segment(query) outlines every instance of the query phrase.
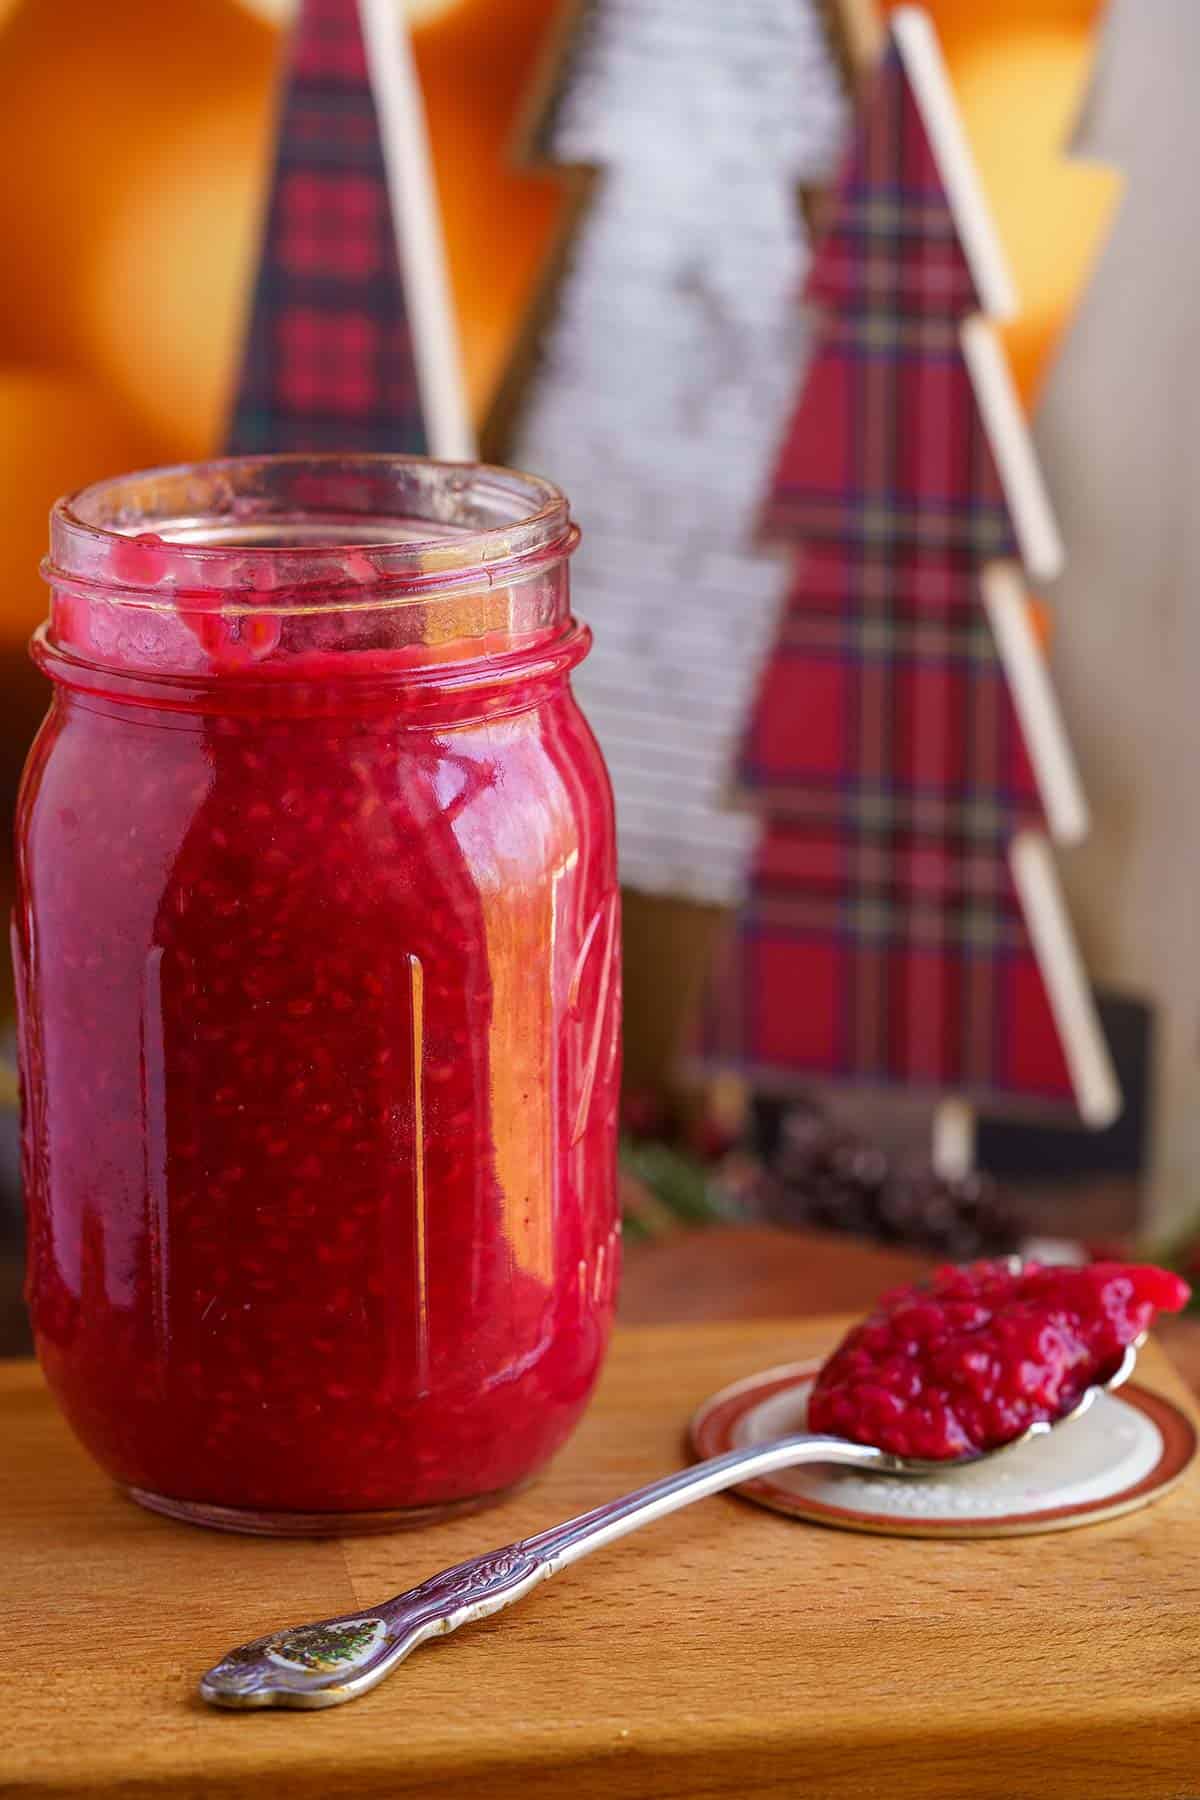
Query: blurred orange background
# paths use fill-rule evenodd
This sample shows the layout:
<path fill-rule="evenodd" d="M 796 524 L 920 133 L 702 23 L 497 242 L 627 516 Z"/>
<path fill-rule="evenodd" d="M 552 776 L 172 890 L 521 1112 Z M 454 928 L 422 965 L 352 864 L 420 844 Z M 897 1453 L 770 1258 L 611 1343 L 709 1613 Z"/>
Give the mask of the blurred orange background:
<path fill-rule="evenodd" d="M 0 187 L 0 230 L 7 264 L 0 292 L 0 471 L 7 527 L 0 537 L 0 652 L 21 646 L 44 610 L 36 566 L 44 549 L 47 507 L 58 493 L 120 467 L 203 456 L 218 446 L 235 368 L 267 169 L 280 31 L 268 5 L 226 0 L 107 0 L 10 0 L 0 13 L 0 152 L 7 170 L 25 172 Z M 485 417 L 505 369 L 512 341 L 553 244 L 564 201 L 555 177 L 513 168 L 507 146 L 558 0 L 462 0 L 417 6 L 413 37 L 429 110 L 440 193 L 472 404 Z"/>
<path fill-rule="evenodd" d="M 46 508 L 57 493 L 119 466 L 202 456 L 218 446 L 236 361 L 268 163 L 274 79 L 287 0 L 0 0 L 0 152 L 9 171 L 24 171 L 0 190 L 6 277 L 0 289 L 0 468 L 8 526 L 0 538 L 0 654 L 20 647 L 43 610 L 36 565 L 44 544 Z M 471 405 L 482 424 L 495 402 L 528 312 L 572 209 L 557 174 L 514 166 L 513 135 L 570 0 L 407 0 L 429 121 Z M 1100 0 L 933 0 L 932 6 L 1023 303 L 1008 336 L 1023 392 L 1032 399 L 1103 238 L 1119 187 L 1113 171 L 1067 160 L 1064 145 L 1087 84 Z"/>
<path fill-rule="evenodd" d="M 1019 389 L 1029 405 L 1035 403 L 1053 358 L 1106 241 L 1121 193 L 1121 175 L 1113 168 L 1070 155 L 1070 140 L 1087 97 L 1106 0 L 925 0 L 938 33 L 992 213 L 1014 277 L 1020 311 L 1003 333 Z"/>

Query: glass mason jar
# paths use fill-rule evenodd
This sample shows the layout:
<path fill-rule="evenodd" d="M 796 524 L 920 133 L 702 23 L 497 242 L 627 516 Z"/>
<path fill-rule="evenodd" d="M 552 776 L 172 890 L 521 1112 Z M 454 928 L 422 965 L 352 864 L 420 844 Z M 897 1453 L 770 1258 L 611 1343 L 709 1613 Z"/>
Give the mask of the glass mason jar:
<path fill-rule="evenodd" d="M 567 560 L 577 537 L 563 496 L 547 483 L 503 470 L 382 457 L 234 459 L 106 481 L 59 504 L 52 516 L 51 611 L 33 653 L 54 684 L 50 713 L 27 763 L 20 804 L 15 926 L 32 1314 L 39 1356 L 58 1402 L 87 1450 L 142 1504 L 199 1522 L 273 1532 L 371 1529 L 478 1504 L 524 1480 L 565 1440 L 591 1394 L 609 1334 L 618 1264 L 615 1147 L 620 1022 L 618 900 L 610 783 L 568 680 L 590 637 L 569 612 Z"/>

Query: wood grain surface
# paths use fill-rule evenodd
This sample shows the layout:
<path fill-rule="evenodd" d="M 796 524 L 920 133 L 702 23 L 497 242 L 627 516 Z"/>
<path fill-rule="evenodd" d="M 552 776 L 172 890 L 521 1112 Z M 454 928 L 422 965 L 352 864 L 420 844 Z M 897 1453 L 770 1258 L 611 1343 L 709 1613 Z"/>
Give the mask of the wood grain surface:
<path fill-rule="evenodd" d="M 725 1496 L 702 1503 L 567 1572 L 512 1611 L 424 1649 L 364 1701 L 325 1714 L 217 1714 L 194 1700 L 195 1677 L 228 1645 L 276 1626 L 369 1604 L 457 1559 L 547 1525 L 677 1465 L 689 1411 L 719 1384 L 830 1344 L 837 1321 L 809 1321 L 625 1329 L 618 1337 L 598 1399 L 570 1447 L 536 1485 L 492 1513 L 415 1534 L 315 1544 L 227 1538 L 147 1516 L 117 1496 L 75 1446 L 29 1363 L 0 1368 L 0 1566 L 4 1572 L 6 1706 L 0 1714 L 0 1792 L 13 1796 L 111 1795 L 204 1800 L 284 1794 L 291 1800 L 421 1796 L 608 1800 L 754 1800 L 759 1795 L 901 1800 L 1175 1800 L 1200 1793 L 1200 1663 L 1197 1656 L 1200 1484 L 1194 1474 L 1155 1508 L 1097 1527 L 1046 1538 L 966 1544 L 890 1541 L 804 1527 Z M 1160 1352 L 1143 1360 L 1146 1383 L 1190 1403 Z"/>
<path fill-rule="evenodd" d="M 772 1227 L 730 1226 L 679 1232 L 661 1242 L 630 1247 L 625 1254 L 620 1297 L 622 1322 L 630 1325 L 704 1323 L 742 1319 L 781 1319 L 799 1314 L 814 1315 L 865 1312 L 879 1295 L 891 1287 L 925 1278 L 936 1260 L 914 1251 L 891 1248 L 830 1233 L 788 1231 Z"/>

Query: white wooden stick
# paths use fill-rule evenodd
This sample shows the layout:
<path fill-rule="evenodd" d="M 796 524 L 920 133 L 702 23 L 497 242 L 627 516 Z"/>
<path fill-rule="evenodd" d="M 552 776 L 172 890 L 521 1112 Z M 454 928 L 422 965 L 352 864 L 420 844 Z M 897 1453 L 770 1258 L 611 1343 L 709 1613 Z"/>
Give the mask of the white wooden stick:
<path fill-rule="evenodd" d="M 474 460 L 476 443 L 466 395 L 421 93 L 413 59 L 407 22 L 394 0 L 359 0 L 366 51 L 379 118 L 387 179 L 414 348 L 419 389 L 430 452 L 435 456 L 452 460 Z"/>
<path fill-rule="evenodd" d="M 1019 571 L 1013 563 L 991 563 L 983 572 L 982 589 L 985 608 L 1035 774 L 1050 833 L 1056 841 L 1070 845 L 1082 841 L 1089 829 L 1089 812 L 1049 674 L 1046 656 L 1034 632 L 1030 601 Z"/>
<path fill-rule="evenodd" d="M 948 1097 L 939 1103 L 935 1111 L 932 1130 L 931 1159 L 934 1172 L 945 1181 L 960 1181 L 972 1171 L 975 1159 L 975 1112 L 970 1103 L 959 1097 Z"/>
<path fill-rule="evenodd" d="M 1018 833 L 1010 845 L 1010 862 L 1020 902 L 1067 1061 L 1081 1117 L 1086 1124 L 1097 1129 L 1110 1125 L 1121 1113 L 1122 1097 L 1078 948 L 1070 924 L 1048 844 L 1040 833 L 1029 830 Z"/>
<path fill-rule="evenodd" d="M 979 314 L 964 321 L 960 333 L 963 352 L 1013 521 L 1023 562 L 1035 580 L 1051 580 L 1060 573 L 1064 562 L 1064 547 L 1044 483 L 1034 445 L 1002 345 L 989 321 Z"/>
<path fill-rule="evenodd" d="M 901 5 L 891 15 L 891 27 L 943 181 L 981 306 L 990 315 L 1003 321 L 1014 317 L 1019 307 L 1014 285 L 966 136 L 934 26 L 925 8 Z"/>

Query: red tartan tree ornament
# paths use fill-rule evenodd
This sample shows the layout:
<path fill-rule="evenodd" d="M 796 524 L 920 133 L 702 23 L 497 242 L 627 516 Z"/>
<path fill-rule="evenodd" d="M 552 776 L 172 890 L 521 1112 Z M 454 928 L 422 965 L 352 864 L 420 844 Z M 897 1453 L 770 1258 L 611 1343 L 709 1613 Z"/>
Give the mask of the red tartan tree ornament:
<path fill-rule="evenodd" d="M 767 1089 L 829 1081 L 914 1087 L 995 1110 L 1072 1106 L 1091 1124 L 1109 1123 L 1120 1106 L 1114 1075 L 1064 909 L 1047 840 L 1076 841 L 1086 829 L 1086 811 L 1031 620 L 1023 572 L 1045 579 L 1058 572 L 1062 548 L 999 343 L 986 318 L 1012 312 L 1007 275 L 972 168 L 931 24 L 918 8 L 902 8 L 831 199 L 806 291 L 824 314 L 762 514 L 766 534 L 799 547 L 777 637 L 763 669 L 736 765 L 737 800 L 764 821 L 744 901 L 717 959 L 702 1021 L 700 1052 L 706 1067 L 734 1067 Z"/>
<path fill-rule="evenodd" d="M 300 0 L 286 47 L 266 213 L 228 439 L 230 452 L 422 452 L 467 459 L 475 452 L 461 374 L 422 112 L 402 10 L 391 0 Z"/>

